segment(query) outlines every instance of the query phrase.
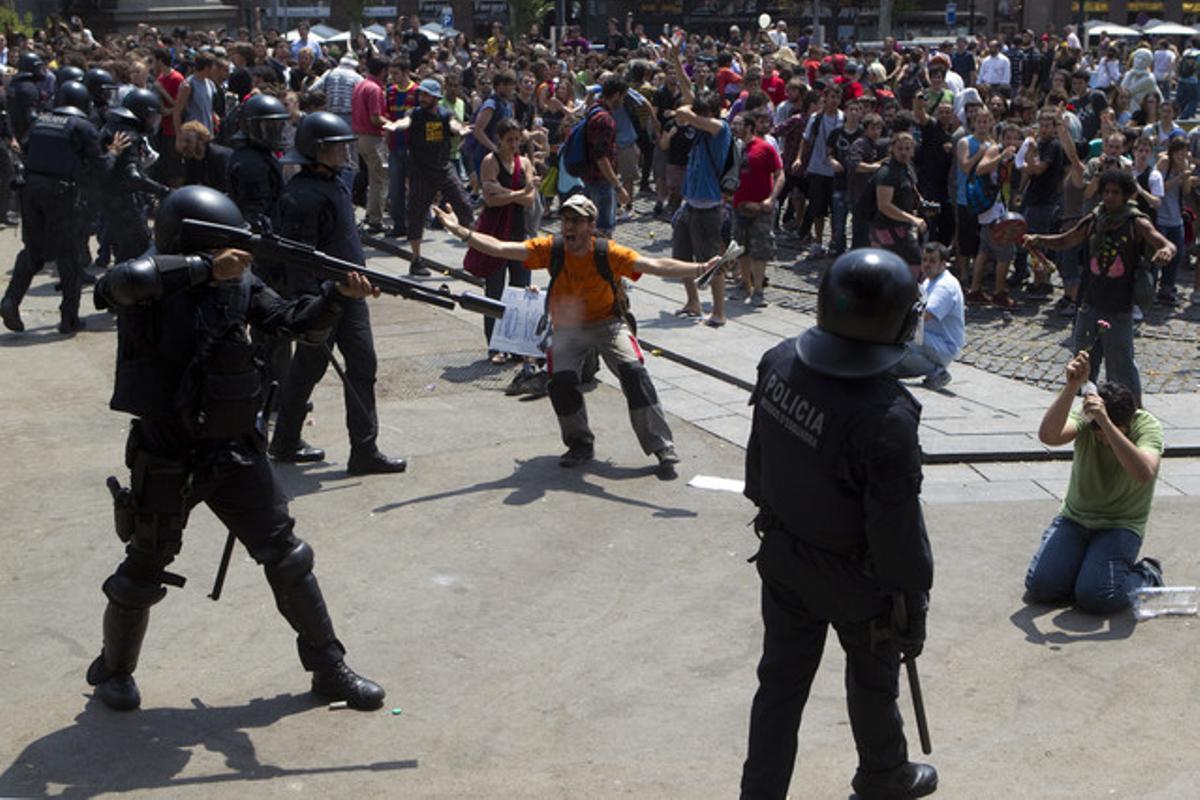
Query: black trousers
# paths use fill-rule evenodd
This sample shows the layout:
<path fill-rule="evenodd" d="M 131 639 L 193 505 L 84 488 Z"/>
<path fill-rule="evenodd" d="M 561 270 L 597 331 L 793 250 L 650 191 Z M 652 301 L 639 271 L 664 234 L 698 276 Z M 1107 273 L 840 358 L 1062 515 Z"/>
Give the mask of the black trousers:
<path fill-rule="evenodd" d="M 871 593 L 870 582 L 850 562 L 805 546 L 783 531 L 767 531 L 756 562 L 763 581 L 761 601 L 764 626 L 763 653 L 757 671 L 759 683 L 751 711 L 748 755 L 743 769 L 741 798 L 786 798 L 796 759 L 798 730 L 814 677 L 821 660 L 828 628 L 832 624 L 846 657 L 845 681 L 849 714 L 861 772 L 885 771 L 907 762 L 907 747 L 898 706 L 899 653 L 889 641 L 872 648 L 870 638 L 870 621 L 885 610 L 881 592 Z"/>
<path fill-rule="evenodd" d="M 485 296 L 499 301 L 503 295 L 507 280 L 507 286 L 518 287 L 529 287 L 531 280 L 531 270 L 519 262 L 512 261 L 507 263 L 494 271 L 485 278 Z M 491 317 L 485 315 L 483 321 L 485 341 L 490 342 L 496 320 Z"/>
<path fill-rule="evenodd" d="M 151 238 L 148 226 L 144 215 L 138 207 L 132 205 L 119 211 L 113 210 L 106 212 L 104 220 L 108 237 L 111 244 L 113 261 L 117 263 L 137 257 L 145 253 L 150 244 Z"/>
<path fill-rule="evenodd" d="M 140 420 L 131 430 L 127 447 L 127 464 L 136 474 L 131 484 L 143 507 L 159 514 L 154 536 L 135 534 L 126 547 L 126 556 L 116 573 L 132 583 L 131 595 L 151 594 L 162 584 L 162 571 L 170 565 L 182 547 L 182 534 L 189 511 L 203 502 L 244 547 L 255 561 L 265 567 L 281 612 L 297 633 L 297 646 L 302 666 L 311 671 L 333 666 L 344 657 L 344 648 L 336 638 L 318 585 L 312 575 L 300 587 L 275 586 L 271 570 L 295 550 L 298 543 L 286 498 L 271 469 L 268 458 L 252 440 L 217 445 L 197 451 L 181 451 L 173 437 L 158 436 L 155 427 Z M 156 460 L 144 461 L 144 453 L 154 454 Z"/>
<path fill-rule="evenodd" d="M 73 183 L 41 175 L 30 175 L 26 186 L 19 194 L 21 208 L 23 249 L 18 255 L 5 296 L 19 305 L 28 291 L 33 278 L 49 260 L 55 261 L 62 286 L 61 316 L 65 322 L 78 319 L 83 264 L 79 261 L 79 243 L 82 221 L 77 213 L 78 191 Z"/>
<path fill-rule="evenodd" d="M 374 386 L 376 381 L 377 363 L 367 304 L 364 300 L 348 301 L 342 300 L 343 312 L 325 343 L 331 348 L 336 346 L 344 359 L 348 382 L 344 389 L 344 405 L 352 452 L 367 454 L 375 451 L 378 432 Z M 306 413 L 306 406 L 313 389 L 327 370 L 329 363 L 328 354 L 324 346 L 298 343 L 280 391 L 279 408 L 271 449 L 281 452 L 293 449 L 298 445 Z"/>

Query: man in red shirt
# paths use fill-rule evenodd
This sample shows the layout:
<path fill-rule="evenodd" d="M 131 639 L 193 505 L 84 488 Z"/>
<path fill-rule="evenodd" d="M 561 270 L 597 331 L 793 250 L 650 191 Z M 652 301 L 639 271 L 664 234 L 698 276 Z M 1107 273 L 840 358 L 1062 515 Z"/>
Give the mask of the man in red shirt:
<path fill-rule="evenodd" d="M 718 54 L 716 78 L 716 88 L 718 95 L 724 102 L 733 99 L 727 96 L 727 92 L 736 97 L 743 78 L 741 73 L 733 69 L 734 55 L 725 50 Z M 731 83 L 739 84 L 733 91 L 728 88 Z"/>
<path fill-rule="evenodd" d="M 774 61 L 769 57 L 764 57 L 763 62 L 763 77 L 761 83 L 761 88 L 769 97 L 774 107 L 781 105 L 787 98 L 787 85 L 774 68 Z"/>
<path fill-rule="evenodd" d="M 351 98 L 351 127 L 357 138 L 358 151 L 367 167 L 368 179 L 365 228 L 368 233 L 379 233 L 383 231 L 383 219 L 384 199 L 388 186 L 388 163 L 385 148 L 385 131 L 383 127 L 387 111 L 383 81 L 388 71 L 388 61 L 377 56 L 371 56 L 367 62 L 367 73 L 364 80 L 355 85 Z"/>
<path fill-rule="evenodd" d="M 585 135 L 588 158 L 582 179 L 584 183 L 584 192 L 597 206 L 596 226 L 598 235 L 609 237 L 615 227 L 615 211 L 617 202 L 624 206 L 630 202 L 630 198 L 616 171 L 616 123 L 611 112 L 620 107 L 629 86 L 620 78 L 611 77 L 602 84 L 598 105 L 587 112 L 587 124 Z"/>
<path fill-rule="evenodd" d="M 182 183 L 183 167 L 181 155 L 177 152 L 175 144 L 176 131 L 172 119 L 173 111 L 181 86 L 185 80 L 182 74 L 173 68 L 170 52 L 166 48 L 158 47 L 152 51 L 152 68 L 156 77 L 155 88 L 161 97 L 163 106 L 163 114 L 156 146 L 160 157 L 155 165 L 155 177 L 163 183 L 176 188 Z"/>
<path fill-rule="evenodd" d="M 773 219 L 776 201 L 785 184 L 782 160 L 777 150 L 759 132 L 769 129 L 769 115 L 763 108 L 744 113 L 741 134 L 745 144 L 741 162 L 738 187 L 732 199 L 735 216 L 735 228 L 734 239 L 746 249 L 740 261 L 742 281 L 747 293 L 746 302 L 755 307 L 766 307 L 763 290 L 766 264 L 774 255 Z"/>

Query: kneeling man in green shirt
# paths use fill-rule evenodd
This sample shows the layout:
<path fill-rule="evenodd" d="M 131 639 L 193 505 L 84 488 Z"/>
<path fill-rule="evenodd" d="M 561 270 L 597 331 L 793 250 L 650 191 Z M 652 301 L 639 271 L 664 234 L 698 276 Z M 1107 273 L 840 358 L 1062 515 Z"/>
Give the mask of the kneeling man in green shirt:
<path fill-rule="evenodd" d="M 1163 585 L 1161 565 L 1155 558 L 1137 559 L 1149 514 L 1163 448 L 1162 425 L 1147 411 L 1138 407 L 1130 389 L 1110 381 L 1085 396 L 1081 411 L 1072 410 L 1073 399 L 1089 379 L 1089 353 L 1082 351 L 1066 366 L 1066 384 L 1043 417 L 1038 438 L 1048 446 L 1075 442 L 1072 468 L 1066 496 L 1058 515 L 1045 532 L 1025 578 L 1028 602 L 1047 604 L 1071 601 L 1081 610 L 1097 614 L 1109 614 L 1129 607 L 1138 588 Z"/>

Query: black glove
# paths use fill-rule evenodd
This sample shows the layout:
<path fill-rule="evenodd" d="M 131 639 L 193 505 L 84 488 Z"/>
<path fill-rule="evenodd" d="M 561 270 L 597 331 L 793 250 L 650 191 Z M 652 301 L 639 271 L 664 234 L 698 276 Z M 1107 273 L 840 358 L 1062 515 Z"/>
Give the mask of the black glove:
<path fill-rule="evenodd" d="M 894 630 L 893 635 L 896 647 L 907 660 L 915 659 L 921 654 L 926 637 L 926 615 L 924 611 L 915 615 L 909 615 L 907 631 Z"/>

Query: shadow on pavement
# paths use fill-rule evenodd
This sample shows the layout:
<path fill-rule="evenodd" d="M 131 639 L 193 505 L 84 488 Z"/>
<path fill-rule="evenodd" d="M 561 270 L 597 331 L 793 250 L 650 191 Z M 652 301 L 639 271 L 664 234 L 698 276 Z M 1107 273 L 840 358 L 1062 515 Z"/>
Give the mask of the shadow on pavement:
<path fill-rule="evenodd" d="M 259 780 L 299 775 L 417 768 L 417 760 L 393 761 L 359 765 L 288 768 L 260 763 L 246 729 L 269 727 L 283 718 L 325 705 L 310 695 L 283 694 L 270 698 L 257 698 L 242 706 L 211 707 L 194 698 L 192 708 L 154 708 L 129 713 L 113 712 L 91 697 L 72 725 L 48 734 L 28 745 L 0 775 L 0 796 L 47 796 L 53 786 L 63 797 L 87 797 L 116 792 Z M 222 755 L 230 772 L 199 776 L 176 777 L 190 761 L 195 746 Z"/>
<path fill-rule="evenodd" d="M 558 466 L 558 456 L 540 456 L 526 460 L 516 460 L 513 473 L 509 476 L 464 487 L 387 504 L 374 509 L 374 513 L 381 513 L 413 505 L 460 497 L 475 493 L 507 489 L 512 491 L 502 501 L 505 505 L 524 506 L 540 500 L 552 491 L 571 492 L 653 511 L 653 517 L 664 518 L 696 517 L 698 513 L 689 509 L 663 506 L 643 500 L 618 495 L 601 485 L 588 482 L 586 477 L 594 476 L 610 481 L 618 481 L 657 476 L 662 480 L 672 480 L 674 470 L 664 470 L 656 464 L 638 468 L 620 467 L 606 461 L 593 461 L 576 468 L 568 469 Z"/>
<path fill-rule="evenodd" d="M 1036 644 L 1056 646 L 1085 641 L 1118 640 L 1128 638 L 1136 627 L 1136 621 L 1131 610 L 1126 610 L 1107 617 L 1088 614 L 1071 607 L 1051 606 L 1029 604 L 1019 609 L 1010 616 L 1012 623 L 1025 633 L 1026 641 Z M 1044 632 L 1038 626 L 1036 619 L 1056 611 L 1060 612 L 1049 621 L 1055 629 Z"/>

